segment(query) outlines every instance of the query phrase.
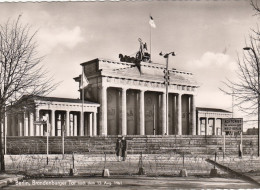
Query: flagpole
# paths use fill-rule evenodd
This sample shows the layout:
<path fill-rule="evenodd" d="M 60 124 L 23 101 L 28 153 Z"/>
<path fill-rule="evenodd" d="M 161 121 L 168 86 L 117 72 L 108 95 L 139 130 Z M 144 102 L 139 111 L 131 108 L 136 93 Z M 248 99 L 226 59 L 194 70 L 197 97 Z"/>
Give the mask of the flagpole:
<path fill-rule="evenodd" d="M 151 34 L 152 36 L 151 31 L 152 33 L 151 28 L 151 24 L 150 27 L 150 63 L 152 61 L 151 57 L 152 59 L 152 52 L 151 47 L 152 39 Z M 151 13 L 150 16 L 151 18 Z"/>
<path fill-rule="evenodd" d="M 82 108 L 81 123 L 80 132 L 80 136 L 84 136 L 84 128 L 85 130 L 84 125 L 84 89 L 89 83 L 89 82 L 86 77 L 84 73 L 84 66 L 82 66 L 82 70 L 81 81 L 80 89 L 82 90 Z M 87 131 L 86 132 L 87 134 Z"/>
<path fill-rule="evenodd" d="M 84 136 L 82 132 L 83 130 L 84 132 L 84 87 L 83 80 L 81 81 L 82 83 L 82 88 L 83 86 L 82 91 L 82 127 L 80 131 L 80 136 Z M 83 73 L 84 75 L 84 70 L 82 65 L 82 80 L 84 76 Z"/>

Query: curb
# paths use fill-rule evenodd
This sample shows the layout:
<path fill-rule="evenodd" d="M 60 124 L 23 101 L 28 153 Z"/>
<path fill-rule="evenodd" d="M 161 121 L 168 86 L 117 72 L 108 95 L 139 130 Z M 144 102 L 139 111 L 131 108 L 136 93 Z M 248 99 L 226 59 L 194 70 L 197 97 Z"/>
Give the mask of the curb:
<path fill-rule="evenodd" d="M 21 175 L 16 175 L 18 176 L 12 177 L 10 176 L 5 179 L 0 180 L 0 188 L 7 186 L 10 184 L 14 183 L 23 179 L 25 177 Z"/>
<path fill-rule="evenodd" d="M 252 178 L 244 174 L 237 172 L 233 170 L 228 167 L 218 163 L 210 159 L 206 159 L 207 162 L 212 164 L 214 165 L 223 171 L 227 172 L 231 174 L 234 174 L 239 177 L 245 181 L 250 182 L 250 183 L 255 185 L 259 187 L 260 187 L 260 183 Z"/>

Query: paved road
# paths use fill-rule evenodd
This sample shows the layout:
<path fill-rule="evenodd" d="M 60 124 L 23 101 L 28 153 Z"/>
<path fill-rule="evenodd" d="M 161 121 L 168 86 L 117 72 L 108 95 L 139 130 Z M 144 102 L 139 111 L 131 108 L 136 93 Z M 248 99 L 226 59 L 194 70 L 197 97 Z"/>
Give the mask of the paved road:
<path fill-rule="evenodd" d="M 128 190 L 137 189 L 169 189 L 176 188 L 189 189 L 193 188 L 202 189 L 202 188 L 207 189 L 223 189 L 221 188 L 230 189 L 247 189 L 258 188 L 252 184 L 243 181 L 238 179 L 222 178 L 209 178 L 189 177 L 185 178 L 177 177 L 133 177 L 119 177 L 103 178 L 99 177 L 77 178 L 54 178 L 36 179 L 32 179 L 26 180 L 4 188 L 5 189 L 17 189 L 21 190 L 26 189 L 64 189 L 108 189 L 130 189 Z"/>

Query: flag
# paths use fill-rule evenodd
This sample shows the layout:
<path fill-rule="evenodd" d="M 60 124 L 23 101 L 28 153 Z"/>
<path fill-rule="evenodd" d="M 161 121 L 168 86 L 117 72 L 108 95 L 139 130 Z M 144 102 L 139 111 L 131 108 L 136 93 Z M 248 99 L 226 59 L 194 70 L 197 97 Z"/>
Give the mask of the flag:
<path fill-rule="evenodd" d="M 86 76 L 85 75 L 83 69 L 82 72 L 80 84 L 80 89 L 84 89 L 89 83 L 89 81 L 88 81 Z"/>
<path fill-rule="evenodd" d="M 155 22 L 154 21 L 151 15 L 150 18 L 149 23 L 151 27 L 156 28 Z"/>

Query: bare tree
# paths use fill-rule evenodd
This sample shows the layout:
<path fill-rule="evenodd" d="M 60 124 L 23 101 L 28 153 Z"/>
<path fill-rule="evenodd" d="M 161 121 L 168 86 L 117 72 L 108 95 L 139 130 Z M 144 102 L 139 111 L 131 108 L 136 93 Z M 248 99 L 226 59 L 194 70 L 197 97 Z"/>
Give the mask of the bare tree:
<path fill-rule="evenodd" d="M 259 77 L 260 75 L 260 65 L 259 61 L 260 51 L 260 34 L 259 30 L 253 30 L 252 28 L 252 33 L 249 37 L 248 43 L 246 43 L 244 49 L 242 58 L 238 58 L 238 67 L 237 74 L 238 78 L 234 81 L 228 80 L 224 83 L 227 88 L 221 90 L 230 95 L 232 95 L 235 99 L 235 106 L 239 107 L 241 111 L 245 112 L 249 116 L 255 117 L 258 112 L 258 99 L 260 95 L 259 83 L 260 81 Z M 258 16 L 260 15 L 260 9 L 257 3 L 257 1 L 251 0 L 251 5 L 255 12 L 255 15 Z"/>
<path fill-rule="evenodd" d="M 252 116 L 258 113 L 258 96 L 260 92 L 258 88 L 258 76 L 260 73 L 259 66 L 259 62 L 258 58 L 260 54 L 258 40 L 256 40 L 254 36 L 250 36 L 250 43 L 245 46 L 245 50 L 248 50 L 243 52 L 243 59 L 238 58 L 237 64 L 238 62 L 237 79 L 235 80 L 228 80 L 224 83 L 227 88 L 221 90 L 228 94 L 233 96 L 235 99 L 235 106 L 239 106 L 240 110 Z"/>
<path fill-rule="evenodd" d="M 250 3 L 256 13 L 255 15 L 259 15 L 260 14 L 260 10 L 259 6 L 257 2 L 257 0 L 251 0 L 251 2 Z"/>
<path fill-rule="evenodd" d="M 35 41 L 35 36 L 38 31 L 32 32 L 31 28 L 28 24 L 24 26 L 21 22 L 21 15 L 15 20 L 9 20 L 5 23 L 0 25 L 0 124 L 4 119 L 4 115 L 8 108 L 11 103 L 16 101 L 24 95 L 45 95 L 52 91 L 56 86 L 53 82 L 52 78 L 49 78 L 47 73 L 45 69 L 41 66 L 41 62 L 43 58 L 37 55 L 37 45 Z M 2 151 L 0 151 L 1 155 L 1 170 L 4 171 L 3 155 Z M 0 150 L 2 150 L 2 142 L 0 134 Z"/>

